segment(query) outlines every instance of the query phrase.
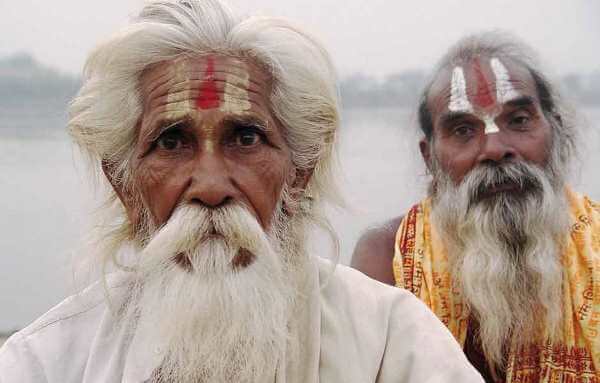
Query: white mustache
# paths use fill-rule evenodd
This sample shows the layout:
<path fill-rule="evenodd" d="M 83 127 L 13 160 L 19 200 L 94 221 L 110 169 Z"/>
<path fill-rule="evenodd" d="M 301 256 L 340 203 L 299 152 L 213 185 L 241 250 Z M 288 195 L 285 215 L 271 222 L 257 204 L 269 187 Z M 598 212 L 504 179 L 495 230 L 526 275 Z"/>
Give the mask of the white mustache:
<path fill-rule="evenodd" d="M 278 251 L 279 244 L 268 236 L 252 213 L 243 206 L 230 205 L 219 209 L 208 209 L 193 205 L 182 205 L 176 209 L 166 224 L 159 229 L 140 253 L 136 270 L 137 278 L 128 312 L 139 313 L 139 326 L 147 326 L 149 332 L 166 341 L 164 360 L 157 372 L 167 382 L 223 382 L 234 381 L 245 382 L 266 381 L 261 376 L 273 366 L 273 361 L 278 360 L 286 345 L 289 310 L 295 297 L 295 277 L 300 272 L 286 266 L 285 260 L 290 258 Z M 243 248 L 255 255 L 252 264 L 242 268 L 237 266 L 234 261 Z M 183 267 L 176 258 L 180 253 L 185 255 L 190 264 Z"/>
<path fill-rule="evenodd" d="M 269 243 L 267 235 L 257 220 L 244 206 L 232 204 L 218 209 L 208 209 L 200 206 L 190 205 L 178 206 L 168 221 L 153 236 L 140 254 L 140 265 L 159 262 L 163 263 L 163 267 L 169 267 L 174 261 L 183 257 L 187 266 L 195 269 L 194 262 L 201 262 L 198 253 L 214 250 L 215 246 L 224 248 L 222 253 L 235 255 L 239 253 L 247 257 L 266 252 L 265 246 Z"/>

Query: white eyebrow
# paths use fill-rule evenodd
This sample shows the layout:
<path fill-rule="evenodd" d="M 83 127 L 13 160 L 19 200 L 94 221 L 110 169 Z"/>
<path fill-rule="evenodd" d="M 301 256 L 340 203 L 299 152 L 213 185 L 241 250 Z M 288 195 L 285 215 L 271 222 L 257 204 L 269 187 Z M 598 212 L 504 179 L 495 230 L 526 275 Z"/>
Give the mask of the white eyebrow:
<path fill-rule="evenodd" d="M 466 83 L 463 68 L 461 67 L 455 67 L 453 71 L 451 85 L 451 95 L 450 102 L 448 106 L 448 109 L 454 112 L 472 112 L 473 110 L 471 103 L 469 102 L 466 90 Z"/>

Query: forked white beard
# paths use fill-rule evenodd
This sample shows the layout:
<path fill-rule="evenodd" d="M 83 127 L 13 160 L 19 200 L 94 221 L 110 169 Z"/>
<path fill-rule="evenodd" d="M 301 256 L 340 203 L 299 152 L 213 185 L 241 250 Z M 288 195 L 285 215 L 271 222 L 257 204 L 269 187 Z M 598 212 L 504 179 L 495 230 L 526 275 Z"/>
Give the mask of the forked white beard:
<path fill-rule="evenodd" d="M 138 325 L 165 342 L 165 359 L 153 378 L 158 382 L 273 382 L 277 366 L 293 339 L 289 334 L 290 314 L 296 296 L 295 275 L 304 264 L 296 260 L 292 270 L 287 261 L 292 255 L 278 254 L 276 241 L 268 237 L 254 217 L 245 208 L 233 206 L 223 208 L 217 213 L 186 206 L 177 209 L 172 218 L 150 241 L 140 256 L 138 284 L 129 311 L 139 315 Z M 253 262 L 245 268 L 232 266 L 232 261 L 241 247 L 255 255 Z M 179 253 L 187 253 L 193 270 L 187 270 L 173 260 Z M 223 236 L 201 241 L 213 228 Z"/>
<path fill-rule="evenodd" d="M 494 197 L 477 202 L 471 200 L 475 189 L 483 183 L 489 182 L 496 177 L 492 169 L 483 167 L 473 169 L 457 187 L 446 175 L 440 176 L 432 210 L 433 219 L 447 248 L 454 282 L 463 295 L 464 300 L 479 323 L 479 337 L 484 352 L 489 362 L 498 367 L 504 367 L 506 347 L 517 346 L 536 341 L 546 330 L 550 336 L 557 335 L 562 316 L 562 271 L 560 256 L 562 236 L 568 231 L 568 209 L 563 187 L 552 186 L 544 172 L 533 165 L 521 164 L 506 166 L 508 178 L 520 179 L 526 174 L 535 178 L 541 187 L 539 191 L 520 196 L 501 193 Z"/>

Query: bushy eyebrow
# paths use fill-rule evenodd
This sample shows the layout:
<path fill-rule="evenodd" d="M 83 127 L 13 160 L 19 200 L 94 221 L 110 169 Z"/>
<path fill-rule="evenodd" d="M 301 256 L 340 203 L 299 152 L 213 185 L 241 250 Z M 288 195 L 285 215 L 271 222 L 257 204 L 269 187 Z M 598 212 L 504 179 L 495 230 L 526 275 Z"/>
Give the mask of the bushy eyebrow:
<path fill-rule="evenodd" d="M 440 118 L 440 125 L 445 126 L 451 125 L 456 122 L 459 121 L 472 117 L 473 117 L 473 114 L 466 112 L 454 112 L 450 111 L 452 112 L 444 113 Z"/>
<path fill-rule="evenodd" d="M 441 116 L 439 121 L 442 126 L 446 126 L 451 125 L 454 123 L 474 116 L 472 113 L 459 111 L 455 112 L 452 111 L 445 113 Z M 529 96 L 522 96 L 506 102 L 504 105 L 504 107 L 514 108 L 513 109 L 530 107 L 534 105 L 536 101 L 533 97 Z"/>
<path fill-rule="evenodd" d="M 184 127 L 189 126 L 193 119 L 189 116 L 182 116 L 181 118 L 177 118 L 171 119 L 167 118 L 161 119 L 158 121 L 150 132 L 144 136 L 144 142 L 153 142 L 165 132 L 171 129 L 180 124 L 183 124 Z"/>
<path fill-rule="evenodd" d="M 254 126 L 266 132 L 272 130 L 267 121 L 257 116 L 251 115 L 231 115 L 233 116 L 228 116 L 223 119 L 224 124 L 238 124 L 248 126 Z"/>
<path fill-rule="evenodd" d="M 529 96 L 523 96 L 511 100 L 506 102 L 504 105 L 505 107 L 518 108 L 529 107 L 535 104 L 535 100 L 533 97 Z"/>

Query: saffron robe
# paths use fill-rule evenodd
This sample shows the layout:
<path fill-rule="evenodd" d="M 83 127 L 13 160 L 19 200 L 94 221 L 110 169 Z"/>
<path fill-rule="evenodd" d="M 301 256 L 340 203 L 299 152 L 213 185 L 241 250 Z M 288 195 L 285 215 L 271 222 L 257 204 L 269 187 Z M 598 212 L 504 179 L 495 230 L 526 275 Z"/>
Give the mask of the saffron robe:
<path fill-rule="evenodd" d="M 518 348 L 510 347 L 506 372 L 506 383 L 561 382 L 575 382 L 596 383 L 600 381 L 600 206 L 588 198 L 567 189 L 571 226 L 565 250 L 561 257 L 561 263 L 565 269 L 563 285 L 563 304 L 567 311 L 564 316 L 562 332 L 554 343 L 547 340 L 540 344 L 531 344 Z M 407 289 L 423 301 L 440 319 L 464 348 L 468 327 L 469 313 L 459 291 L 453 287 L 446 250 L 430 220 L 431 200 L 427 199 L 412 207 L 401 223 L 396 238 L 393 266 L 397 286 Z"/>

